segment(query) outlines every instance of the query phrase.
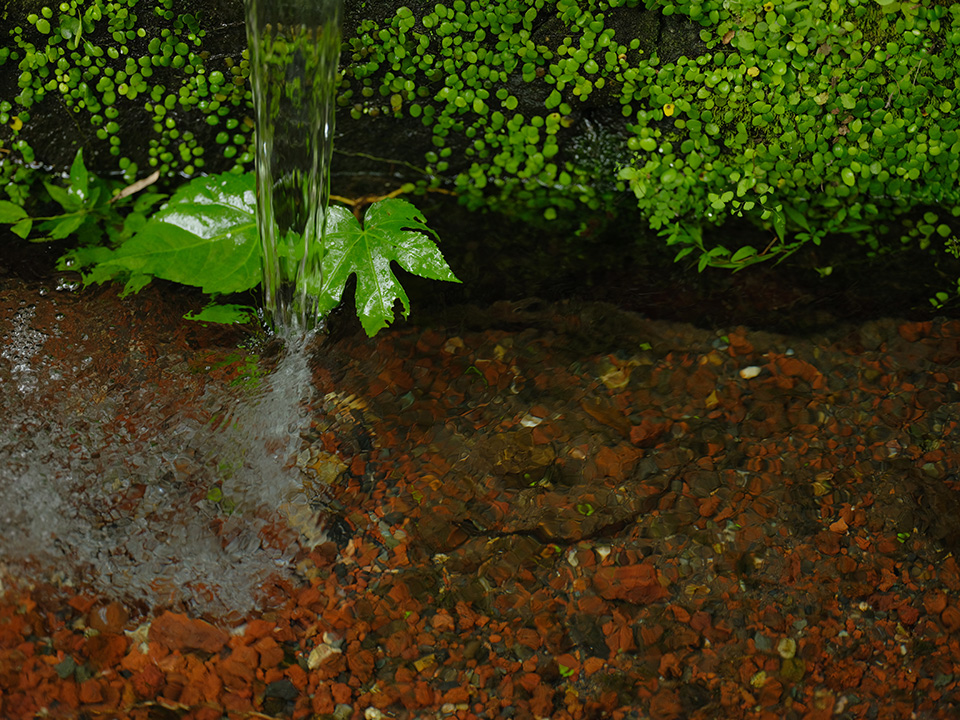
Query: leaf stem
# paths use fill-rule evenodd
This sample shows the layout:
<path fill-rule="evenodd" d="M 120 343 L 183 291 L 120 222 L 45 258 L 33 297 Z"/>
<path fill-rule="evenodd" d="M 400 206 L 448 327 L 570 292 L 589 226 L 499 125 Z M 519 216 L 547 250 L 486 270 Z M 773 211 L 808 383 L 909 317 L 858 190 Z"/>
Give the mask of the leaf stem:
<path fill-rule="evenodd" d="M 376 202 L 388 199 L 393 199 L 407 192 L 402 187 L 384 195 L 367 195 L 354 198 L 349 198 L 337 195 L 330 195 L 330 200 L 338 202 L 351 207 L 354 215 L 358 221 L 362 221 L 362 209 Z M 433 192 L 451 195 L 457 194 L 452 191 L 439 188 L 427 188 L 426 192 Z"/>

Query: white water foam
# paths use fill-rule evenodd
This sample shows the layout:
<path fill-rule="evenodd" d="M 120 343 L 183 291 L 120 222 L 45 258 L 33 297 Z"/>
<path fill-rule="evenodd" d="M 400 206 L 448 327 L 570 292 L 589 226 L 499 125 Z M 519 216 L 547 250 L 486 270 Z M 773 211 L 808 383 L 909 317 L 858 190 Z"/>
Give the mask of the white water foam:
<path fill-rule="evenodd" d="M 43 332 L 30 326 L 32 314 L 21 312 L 0 326 L 4 350 L 0 358 L 0 522 L 0 560 L 15 569 L 21 581 L 51 581 L 83 585 L 117 599 L 180 607 L 209 614 L 246 613 L 260 602 L 259 590 L 272 574 L 286 575 L 297 548 L 295 531 L 287 529 L 277 509 L 285 503 L 303 503 L 295 459 L 310 418 L 307 409 L 311 393 L 307 342 L 291 343 L 275 371 L 241 394 L 210 382 L 196 405 L 184 405 L 176 398 L 164 400 L 153 387 L 97 375 L 94 362 L 78 358 L 74 368 L 55 367 L 43 358 Z M 174 384 L 178 373 L 190 377 L 184 363 L 169 370 Z M 223 498 L 207 497 L 218 488 Z"/>

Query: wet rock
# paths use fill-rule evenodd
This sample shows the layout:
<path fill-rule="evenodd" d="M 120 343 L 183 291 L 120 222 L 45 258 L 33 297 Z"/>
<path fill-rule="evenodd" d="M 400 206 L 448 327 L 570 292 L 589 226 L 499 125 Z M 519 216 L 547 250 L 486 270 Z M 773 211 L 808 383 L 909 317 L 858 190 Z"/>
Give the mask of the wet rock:
<path fill-rule="evenodd" d="M 603 633 L 602 624 L 599 616 L 583 613 L 576 613 L 568 619 L 568 632 L 571 640 L 585 652 L 585 656 L 603 657 L 607 655 L 606 639 Z"/>
<path fill-rule="evenodd" d="M 532 428 L 524 428 L 517 431 L 497 434 L 482 439 L 477 445 L 471 460 L 471 464 L 488 468 L 500 477 L 506 485 L 513 487 L 527 487 L 541 480 L 555 460 L 556 454 L 551 445 L 539 445 L 535 443 Z"/>
<path fill-rule="evenodd" d="M 593 578 L 593 584 L 600 596 L 609 600 L 624 600 L 637 604 L 648 604 L 667 597 L 668 593 L 660 583 L 655 569 L 652 565 L 644 563 L 614 567 L 603 567 L 599 568 Z"/>
<path fill-rule="evenodd" d="M 121 633 L 129 618 L 129 613 L 124 606 L 117 602 L 113 602 L 108 604 L 99 606 L 91 611 L 88 620 L 88 626 L 100 632 L 111 633 Z"/>
<path fill-rule="evenodd" d="M 267 685 L 264 691 L 264 697 L 271 697 L 289 701 L 295 700 L 298 697 L 299 693 L 290 680 L 284 679 L 278 681 L 272 682 Z"/>
<path fill-rule="evenodd" d="M 150 642 L 155 642 L 173 650 L 187 651 L 192 650 L 201 650 L 211 653 L 219 652 L 226 644 L 228 640 L 227 633 L 202 620 L 194 620 L 185 615 L 173 613 L 168 611 L 155 620 L 151 624 L 148 637 Z"/>
<path fill-rule="evenodd" d="M 796 656 L 783 661 L 781 665 L 781 677 L 786 681 L 796 683 L 801 681 L 804 675 L 806 670 L 804 661 Z"/>

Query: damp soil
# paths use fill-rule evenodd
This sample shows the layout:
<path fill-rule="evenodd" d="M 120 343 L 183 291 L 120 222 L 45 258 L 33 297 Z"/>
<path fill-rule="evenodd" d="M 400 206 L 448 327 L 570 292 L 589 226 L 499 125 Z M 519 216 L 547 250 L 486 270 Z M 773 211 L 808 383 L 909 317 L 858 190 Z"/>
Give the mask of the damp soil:
<path fill-rule="evenodd" d="M 309 499 L 291 512 L 259 507 L 249 512 L 256 539 L 241 546 L 246 561 L 206 570 L 206 594 L 168 582 L 158 590 L 97 582 L 95 557 L 80 568 L 21 552 L 5 558 L 0 613 L 0 717 L 265 718 L 951 718 L 960 713 L 960 607 L 958 447 L 960 321 L 929 316 L 921 289 L 899 276 L 818 287 L 777 269 L 677 282 L 662 267 L 658 283 L 637 281 L 637 268 L 627 266 L 586 283 L 596 291 L 470 302 L 449 293 L 431 305 L 414 296 L 414 319 L 368 340 L 345 314 L 309 349 L 310 392 L 290 465 Z M 48 450 L 101 461 L 106 475 L 123 463 L 124 449 L 178 442 L 166 433 L 172 416 L 209 421 L 210 397 L 229 398 L 256 376 L 240 346 L 259 353 L 265 368 L 283 366 L 284 350 L 258 344 L 251 330 L 203 327 L 179 319 L 203 299 L 161 284 L 124 299 L 111 288 L 65 291 L 70 279 L 15 271 L 0 283 L 0 385 L 5 413 L 23 405 L 48 419 L 46 427 L 4 427 L 5 443 L 43 429 Z M 182 513 L 143 513 L 144 491 L 123 485 L 113 503 L 87 509 L 82 517 L 105 524 L 143 515 L 156 538 L 203 529 L 205 541 L 233 548 L 238 533 L 202 471 L 183 471 Z M 110 409 L 95 433 L 50 419 L 85 415 L 90 407 Z M 250 580 L 250 607 L 229 608 L 241 575 Z M 188 567 L 194 559 L 187 552 L 162 562 Z M 273 562 L 277 572 L 262 576 L 257 558 Z"/>

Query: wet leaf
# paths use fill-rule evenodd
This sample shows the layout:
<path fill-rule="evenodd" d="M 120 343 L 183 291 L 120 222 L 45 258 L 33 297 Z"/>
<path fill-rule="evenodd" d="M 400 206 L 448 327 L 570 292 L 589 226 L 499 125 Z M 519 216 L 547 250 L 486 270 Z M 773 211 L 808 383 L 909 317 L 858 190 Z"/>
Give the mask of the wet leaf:
<path fill-rule="evenodd" d="M 77 152 L 71 167 L 69 177 L 69 186 L 68 193 L 73 197 L 82 205 L 86 203 L 89 197 L 89 174 L 83 162 L 81 147 Z"/>
<path fill-rule="evenodd" d="M 260 280 L 259 240 L 255 214 L 256 200 L 250 177 L 230 174 L 223 174 L 198 179 L 181 188 L 162 209 L 158 211 L 136 235 L 121 246 L 89 279 L 97 283 L 124 273 L 139 273 L 199 287 L 205 292 L 217 294 L 237 292 L 253 288 Z"/>
<path fill-rule="evenodd" d="M 415 206 L 403 200 L 391 199 L 374 203 L 366 211 L 362 227 L 350 211 L 338 206 L 328 209 L 325 239 L 325 253 L 322 264 L 322 287 L 307 283 L 307 289 L 318 296 L 320 313 L 330 312 L 339 302 L 349 275 L 357 275 L 356 303 L 357 313 L 366 332 L 370 337 L 394 319 L 394 302 L 400 300 L 403 317 L 407 317 L 410 309 L 408 297 L 393 272 L 390 262 L 395 261 L 404 269 L 426 278 L 459 282 L 450 269 L 436 245 L 426 233 L 435 234 L 427 226 Z"/>
<path fill-rule="evenodd" d="M 48 230 L 48 237 L 40 238 L 41 240 L 54 239 L 62 239 L 67 237 L 76 231 L 83 223 L 86 218 L 86 214 L 80 213 L 76 213 L 59 218 L 44 225 L 41 229 Z"/>
<path fill-rule="evenodd" d="M 47 190 L 51 198 L 60 205 L 67 212 L 72 212 L 78 210 L 82 204 L 78 198 L 66 189 L 51 183 L 43 182 L 44 186 Z"/>
<path fill-rule="evenodd" d="M 11 227 L 11 232 L 12 232 L 25 240 L 29 236 L 33 221 L 31 218 L 25 218 Z"/>
<path fill-rule="evenodd" d="M 207 306 L 198 313 L 187 313 L 184 317 L 190 320 L 226 324 L 245 323 L 250 321 L 255 315 L 255 309 L 249 306 L 234 304 L 219 304 L 215 303 Z"/>

